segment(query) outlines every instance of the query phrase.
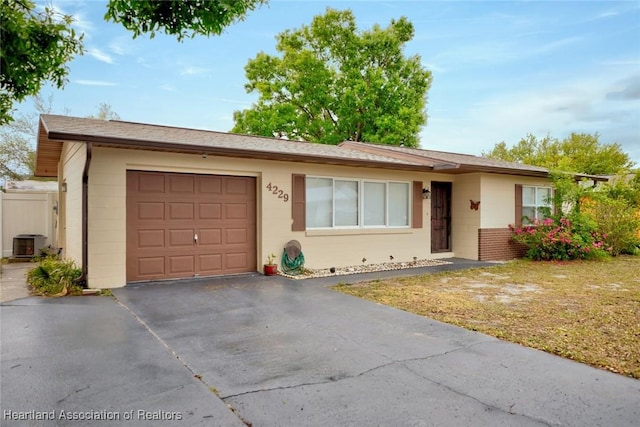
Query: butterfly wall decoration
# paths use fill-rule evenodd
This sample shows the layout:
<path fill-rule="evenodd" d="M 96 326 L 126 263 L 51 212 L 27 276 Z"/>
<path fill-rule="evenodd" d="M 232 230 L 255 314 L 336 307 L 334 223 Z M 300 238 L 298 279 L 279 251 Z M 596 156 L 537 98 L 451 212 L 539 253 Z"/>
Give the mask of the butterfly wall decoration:
<path fill-rule="evenodd" d="M 479 209 L 480 201 L 475 202 L 472 200 L 470 200 L 470 208 L 471 210 L 475 210 L 477 211 Z"/>

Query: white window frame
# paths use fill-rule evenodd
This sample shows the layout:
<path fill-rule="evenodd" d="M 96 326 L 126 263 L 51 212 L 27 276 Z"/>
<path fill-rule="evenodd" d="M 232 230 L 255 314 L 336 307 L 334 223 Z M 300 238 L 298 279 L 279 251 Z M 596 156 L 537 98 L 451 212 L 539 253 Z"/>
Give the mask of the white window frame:
<path fill-rule="evenodd" d="M 306 229 L 311 230 L 353 229 L 404 229 L 411 228 L 412 202 L 412 187 L 410 181 L 390 180 L 362 179 L 343 177 L 315 176 L 307 175 L 305 178 L 305 188 L 307 179 L 330 179 L 332 183 L 332 196 L 331 227 L 315 227 L 309 226 L 308 219 Z M 336 181 L 356 182 L 357 191 L 357 207 L 358 211 L 357 216 L 357 225 L 340 226 L 336 226 L 336 208 L 335 185 Z M 384 225 L 365 225 L 364 220 L 364 192 L 364 187 L 366 183 L 377 183 L 384 184 L 384 195 L 385 199 L 384 210 Z M 407 191 L 406 195 L 407 201 L 407 219 L 405 225 L 390 225 L 390 215 L 389 211 L 390 195 L 390 184 L 402 184 L 406 186 Z"/>
<path fill-rule="evenodd" d="M 553 213 L 553 188 L 548 186 L 522 185 L 522 193 L 523 224 L 530 225 L 536 220 L 541 221 L 547 217 L 542 214 L 542 209 L 547 208 Z M 534 204 L 525 204 L 525 189 L 534 189 Z M 538 190 L 543 190 L 549 194 L 549 200 L 538 203 Z M 524 214 L 526 208 L 534 208 L 534 217 L 532 218 Z"/>

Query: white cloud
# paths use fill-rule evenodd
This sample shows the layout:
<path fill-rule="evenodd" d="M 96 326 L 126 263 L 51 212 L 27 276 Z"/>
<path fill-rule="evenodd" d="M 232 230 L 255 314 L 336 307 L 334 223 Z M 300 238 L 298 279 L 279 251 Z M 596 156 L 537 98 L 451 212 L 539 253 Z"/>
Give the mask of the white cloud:
<path fill-rule="evenodd" d="M 540 43 L 533 41 L 527 42 L 517 37 L 507 40 L 490 40 L 462 45 L 458 45 L 458 47 L 446 50 L 445 52 L 435 56 L 434 60 L 443 65 L 442 68 L 449 68 L 451 64 L 473 64 L 473 66 L 480 64 L 497 64 L 518 61 L 544 55 L 561 49 L 581 41 L 582 37 L 571 37 Z"/>
<path fill-rule="evenodd" d="M 526 57 L 541 55 L 557 50 L 576 43 L 583 39 L 580 37 L 570 37 L 562 39 L 556 40 L 535 47 L 528 52 L 525 52 L 523 56 Z"/>
<path fill-rule="evenodd" d="M 128 52 L 127 51 L 125 47 L 121 44 L 115 41 L 112 41 L 109 45 L 110 50 L 114 53 L 118 55 L 123 55 Z"/>
<path fill-rule="evenodd" d="M 165 91 L 171 92 L 175 92 L 177 91 L 176 88 L 168 84 L 162 84 L 159 88 Z"/>
<path fill-rule="evenodd" d="M 150 65 L 144 57 L 139 57 L 136 59 L 136 63 L 146 68 L 152 68 L 154 67 Z"/>
<path fill-rule="evenodd" d="M 80 33 L 85 35 L 85 40 L 91 39 L 91 32 L 95 29 L 95 25 L 91 21 L 86 18 L 85 14 L 81 11 L 68 12 L 60 6 L 60 1 L 55 2 L 52 0 L 45 5 L 37 5 L 38 10 L 44 10 L 45 6 L 52 9 L 57 17 L 61 18 L 63 16 L 71 16 L 73 20 L 71 26 Z M 82 7 L 81 3 L 66 2 L 65 0 L 64 5 L 74 9 L 78 7 Z"/>
<path fill-rule="evenodd" d="M 134 45 L 129 37 L 122 36 L 114 39 L 110 42 L 108 46 L 111 51 L 115 54 L 120 55 L 125 55 L 132 54 L 136 50 Z"/>
<path fill-rule="evenodd" d="M 603 61 L 601 64 L 605 66 L 611 66 L 615 67 L 620 66 L 627 66 L 634 67 L 634 69 L 638 69 L 640 65 L 640 59 L 634 58 L 631 58 L 627 59 L 623 59 L 615 60 Z"/>
<path fill-rule="evenodd" d="M 211 100 L 228 103 L 249 106 L 253 103 L 251 102 L 233 99 L 226 98 L 222 98 L 214 97 L 215 98 L 211 98 Z"/>
<path fill-rule="evenodd" d="M 188 66 L 184 68 L 180 71 L 181 76 L 182 75 L 196 75 L 203 74 L 209 71 L 207 68 L 205 68 L 194 66 Z"/>
<path fill-rule="evenodd" d="M 112 57 L 106 53 L 96 48 L 92 48 L 87 50 L 87 54 L 88 54 L 93 57 L 99 61 L 110 64 L 113 64 L 114 62 Z"/>
<path fill-rule="evenodd" d="M 95 30 L 95 25 L 89 20 L 85 16 L 82 12 L 77 12 L 72 15 L 73 19 L 72 26 L 76 29 L 81 33 L 85 34 L 85 39 L 90 39 L 93 31 Z"/>
<path fill-rule="evenodd" d="M 443 67 L 434 63 L 428 63 L 423 61 L 421 65 L 428 70 L 437 73 L 445 73 L 447 70 Z"/>
<path fill-rule="evenodd" d="M 619 15 L 619 13 L 615 11 L 608 11 L 600 14 L 595 18 L 597 19 L 601 19 Z"/>
<path fill-rule="evenodd" d="M 636 161 L 640 161 L 640 149 L 638 140 L 640 126 L 630 123 L 640 123 L 640 101 L 638 97 L 638 75 L 608 76 L 596 73 L 579 80 L 559 82 L 555 85 L 523 91 L 497 95 L 483 100 L 457 113 L 455 117 L 448 115 L 446 119 L 438 116 L 438 111 L 430 111 L 429 123 L 421 133 L 423 148 L 479 154 L 483 151 L 489 151 L 496 143 L 504 141 L 509 145 L 514 144 L 529 133 L 542 137 L 548 135 L 557 138 L 564 138 L 572 132 L 599 133 L 601 142 L 608 143 L 618 142 Z"/>
<path fill-rule="evenodd" d="M 79 85 L 96 86 L 117 86 L 117 83 L 113 82 L 104 81 L 92 80 L 74 80 L 74 83 L 81 84 Z"/>

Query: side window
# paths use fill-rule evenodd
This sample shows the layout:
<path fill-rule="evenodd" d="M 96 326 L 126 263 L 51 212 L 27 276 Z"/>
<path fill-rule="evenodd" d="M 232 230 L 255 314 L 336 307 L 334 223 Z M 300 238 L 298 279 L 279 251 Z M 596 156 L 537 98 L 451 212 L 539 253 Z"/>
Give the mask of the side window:
<path fill-rule="evenodd" d="M 521 186 L 521 211 L 520 218 L 516 218 L 517 221 L 521 218 L 524 225 L 533 223 L 537 220 L 541 220 L 549 216 L 552 211 L 552 190 L 550 187 L 524 186 Z"/>

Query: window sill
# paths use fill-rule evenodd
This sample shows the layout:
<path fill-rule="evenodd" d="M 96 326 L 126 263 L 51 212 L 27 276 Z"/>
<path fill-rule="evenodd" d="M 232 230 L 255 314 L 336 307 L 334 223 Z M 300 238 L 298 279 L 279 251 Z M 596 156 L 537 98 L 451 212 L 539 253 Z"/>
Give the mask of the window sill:
<path fill-rule="evenodd" d="M 365 228 L 360 228 L 358 229 L 338 229 L 316 230 L 306 230 L 305 235 L 307 237 L 332 236 L 342 236 L 365 235 L 383 235 L 406 234 L 412 234 L 415 230 L 411 228 L 371 228 L 373 229 Z"/>

